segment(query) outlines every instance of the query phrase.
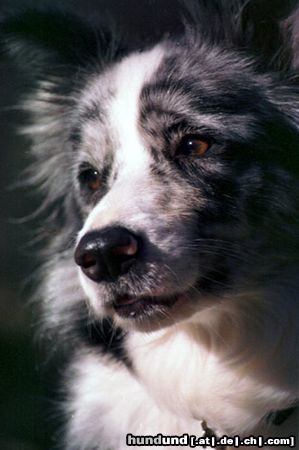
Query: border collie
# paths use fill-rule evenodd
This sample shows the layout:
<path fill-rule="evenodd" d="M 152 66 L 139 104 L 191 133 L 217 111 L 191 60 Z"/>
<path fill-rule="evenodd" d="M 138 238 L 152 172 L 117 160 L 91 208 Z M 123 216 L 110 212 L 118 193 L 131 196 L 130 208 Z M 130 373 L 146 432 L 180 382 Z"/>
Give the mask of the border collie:
<path fill-rule="evenodd" d="M 2 44 L 35 82 L 23 105 L 31 119 L 24 132 L 31 137 L 34 162 L 27 182 L 39 187 L 43 194 L 42 209 L 49 212 L 42 228 L 49 230 L 39 295 L 42 299 L 42 329 L 51 346 L 63 352 L 69 362 L 63 376 L 65 431 L 62 441 L 67 450 L 121 450 L 132 447 L 147 449 L 146 443 L 162 448 L 252 445 L 256 447 L 294 446 L 297 434 L 299 303 L 298 249 L 299 173 L 298 7 L 297 3 L 248 0 L 183 1 L 181 31 L 168 34 L 150 43 L 127 46 L 112 28 L 64 12 L 30 11 L 8 17 L 2 24 Z"/>

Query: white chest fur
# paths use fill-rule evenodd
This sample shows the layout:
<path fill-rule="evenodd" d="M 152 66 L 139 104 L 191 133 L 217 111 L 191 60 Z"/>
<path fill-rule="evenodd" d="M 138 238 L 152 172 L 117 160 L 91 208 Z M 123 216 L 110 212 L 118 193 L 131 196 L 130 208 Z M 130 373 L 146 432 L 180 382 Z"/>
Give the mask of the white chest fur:
<path fill-rule="evenodd" d="M 289 400 L 288 395 L 283 389 L 279 389 L 275 383 L 271 384 L 267 375 L 268 364 L 258 366 L 258 362 L 253 358 L 250 365 L 245 357 L 235 361 L 227 359 L 227 352 L 222 352 L 205 339 L 200 328 L 190 325 L 178 326 L 171 329 L 150 334 L 134 333 L 129 338 L 128 347 L 137 375 L 155 401 L 161 408 L 186 419 L 206 420 L 211 428 L 221 434 L 240 434 L 255 430 L 257 425 L 268 412 L 274 409 L 282 409 Z"/>
<path fill-rule="evenodd" d="M 286 329 L 282 313 L 271 321 L 256 320 L 250 321 L 246 306 L 254 310 L 256 319 L 260 310 L 252 301 L 242 303 L 241 312 L 231 310 L 226 306 L 228 314 L 223 313 L 217 318 L 216 310 L 211 310 L 208 315 L 202 313 L 191 322 L 178 324 L 160 331 L 149 333 L 130 331 L 126 342 L 128 355 L 133 365 L 133 370 L 96 350 L 87 349 L 79 352 L 71 368 L 69 402 L 66 409 L 70 419 L 67 440 L 75 445 L 68 449 L 89 448 L 121 450 L 126 448 L 126 435 L 155 435 L 159 433 L 166 435 L 180 435 L 186 433 L 202 436 L 201 420 L 205 420 L 210 428 L 219 435 L 255 435 L 268 433 L 270 437 L 277 431 L 281 437 L 295 434 L 294 425 L 290 425 L 292 430 L 281 427 L 277 430 L 263 428 L 261 421 L 269 412 L 287 408 L 296 399 L 297 391 L 296 359 L 289 352 L 290 342 L 282 331 Z M 289 326 L 287 336 L 292 336 L 293 329 Z"/>

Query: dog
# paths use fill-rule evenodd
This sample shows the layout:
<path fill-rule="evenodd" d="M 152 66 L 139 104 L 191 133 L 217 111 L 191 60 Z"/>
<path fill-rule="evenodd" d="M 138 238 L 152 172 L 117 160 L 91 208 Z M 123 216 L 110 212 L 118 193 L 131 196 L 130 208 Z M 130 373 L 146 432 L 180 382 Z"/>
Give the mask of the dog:
<path fill-rule="evenodd" d="M 27 184 L 38 186 L 43 195 L 41 210 L 48 214 L 42 225 L 48 240 L 43 254 L 42 279 L 38 295 L 42 300 L 42 332 L 52 349 L 62 352 L 67 363 L 63 378 L 63 412 L 66 424 L 61 442 L 67 450 L 121 450 L 131 448 L 226 447 L 295 447 L 297 437 L 298 367 L 298 205 L 299 118 L 298 63 L 298 5 L 280 2 L 187 0 L 181 3 L 182 29 L 144 44 L 126 46 L 114 30 L 60 11 L 30 11 L 8 17 L 2 23 L 2 42 L 7 52 L 32 79 L 35 85 L 22 105 L 31 119 L 23 131 L 30 137 L 33 160 Z"/>

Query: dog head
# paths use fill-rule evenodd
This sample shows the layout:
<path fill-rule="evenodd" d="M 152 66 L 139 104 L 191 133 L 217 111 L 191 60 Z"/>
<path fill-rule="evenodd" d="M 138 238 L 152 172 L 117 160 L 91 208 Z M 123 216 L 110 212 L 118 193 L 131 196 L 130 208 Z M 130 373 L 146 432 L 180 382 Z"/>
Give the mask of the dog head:
<path fill-rule="evenodd" d="M 183 34 L 166 38 L 146 49 L 126 50 L 114 39 L 102 32 L 92 31 L 75 18 L 67 22 L 57 14 L 46 20 L 56 33 L 56 39 L 46 40 L 24 25 L 28 19 L 12 20 L 5 30 L 11 52 L 23 56 L 23 45 L 31 51 L 32 65 L 39 79 L 37 92 L 26 104 L 33 115 L 34 126 L 27 128 L 34 140 L 34 150 L 39 162 L 33 181 L 41 184 L 47 195 L 47 203 L 55 203 L 61 219 L 63 231 L 52 248 L 61 253 L 72 247 L 81 285 L 95 314 L 113 316 L 119 323 L 143 329 L 153 329 L 192 317 L 203 309 L 221 303 L 225 299 L 250 289 L 265 293 L 270 284 L 296 263 L 293 237 L 296 230 L 294 218 L 298 200 L 298 185 L 295 164 L 298 160 L 299 100 L 295 81 L 296 61 L 291 38 L 294 28 L 286 21 L 290 37 L 286 40 L 277 25 L 272 37 L 276 44 L 274 51 L 269 42 L 262 42 L 259 28 L 254 28 L 243 2 L 231 2 L 230 7 L 202 6 L 192 7 L 186 2 L 191 19 Z M 39 22 L 48 16 L 39 13 L 29 17 Z M 276 61 L 273 56 L 279 49 L 281 55 Z M 64 32 L 60 41 L 57 29 Z"/>

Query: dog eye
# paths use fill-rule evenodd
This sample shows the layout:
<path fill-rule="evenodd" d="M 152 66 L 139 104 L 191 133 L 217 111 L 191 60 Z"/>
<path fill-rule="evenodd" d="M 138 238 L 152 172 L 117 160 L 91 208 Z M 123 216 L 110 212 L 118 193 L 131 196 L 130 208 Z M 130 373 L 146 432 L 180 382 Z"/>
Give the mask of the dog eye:
<path fill-rule="evenodd" d="M 91 168 L 87 168 L 89 169 L 82 170 L 79 175 L 79 179 L 81 186 L 82 187 L 86 189 L 86 187 L 89 191 L 94 192 L 100 189 L 102 183 L 101 182 L 101 178 L 99 172 L 95 169 Z"/>
<path fill-rule="evenodd" d="M 180 155 L 186 155 L 186 156 L 190 155 L 202 157 L 209 149 L 211 145 L 210 141 L 207 139 L 200 136 L 194 135 L 186 135 L 188 136 L 184 136 L 179 145 L 177 150 L 177 154 Z"/>

